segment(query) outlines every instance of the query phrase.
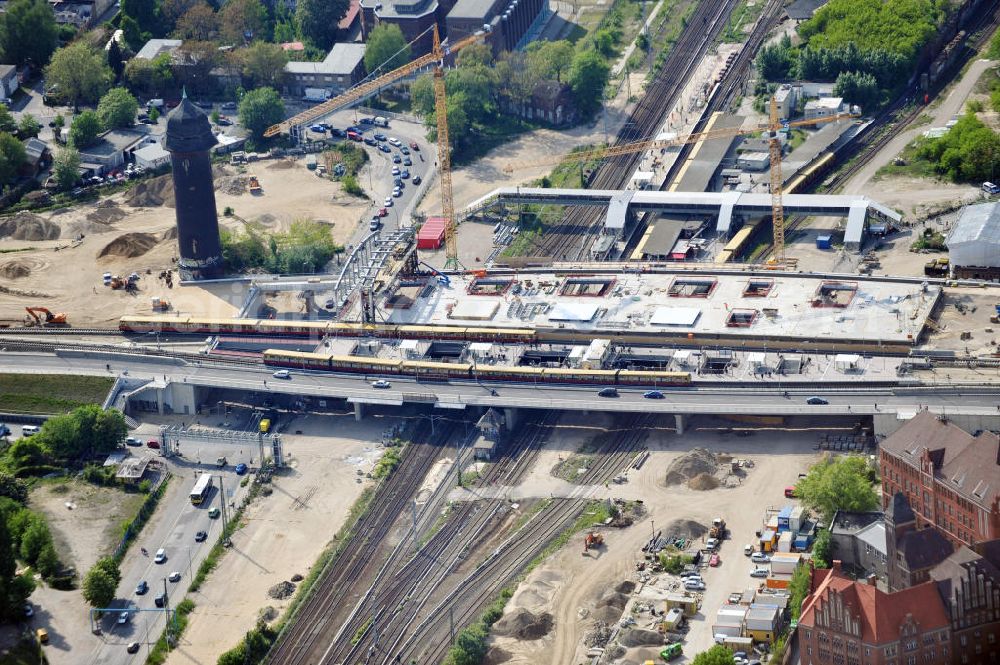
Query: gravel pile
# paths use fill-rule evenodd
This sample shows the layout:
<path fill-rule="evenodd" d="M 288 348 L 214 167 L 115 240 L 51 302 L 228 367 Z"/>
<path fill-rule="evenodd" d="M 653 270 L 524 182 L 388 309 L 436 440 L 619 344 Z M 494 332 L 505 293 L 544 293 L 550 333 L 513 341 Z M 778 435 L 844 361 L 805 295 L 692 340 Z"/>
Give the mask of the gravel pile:
<path fill-rule="evenodd" d="M 720 484 L 720 482 L 716 476 L 708 473 L 701 473 L 688 481 L 688 487 L 694 490 L 701 491 L 711 490 L 717 488 Z"/>
<path fill-rule="evenodd" d="M 59 226 L 35 214 L 26 211 L 22 211 L 0 222 L 0 238 L 9 237 L 16 240 L 38 241 L 45 240 L 54 240 L 60 237 L 61 231 Z"/>
<path fill-rule="evenodd" d="M 667 469 L 665 481 L 667 485 L 681 485 L 702 474 L 714 475 L 718 467 L 716 456 L 705 448 L 694 448 L 688 453 L 674 460 Z"/>
<path fill-rule="evenodd" d="M 596 622 L 592 629 L 586 632 L 583 639 L 585 645 L 589 648 L 602 648 L 606 646 L 612 635 L 612 629 L 606 622 Z"/>
<path fill-rule="evenodd" d="M 288 581 L 283 581 L 271 587 L 268 591 L 268 596 L 277 600 L 283 600 L 289 598 L 294 594 L 296 587 L 294 584 Z"/>
<path fill-rule="evenodd" d="M 632 628 L 621 631 L 618 636 L 618 642 L 624 646 L 630 648 L 634 647 L 662 645 L 665 642 L 663 637 L 659 632 L 641 629 Z"/>
<path fill-rule="evenodd" d="M 505 615 L 493 625 L 493 631 L 499 635 L 515 637 L 521 640 L 534 640 L 539 639 L 549 633 L 553 625 L 553 619 L 551 614 L 547 613 L 536 615 L 528 610 L 521 608 Z"/>
<path fill-rule="evenodd" d="M 120 236 L 108 244 L 99 252 L 98 257 L 113 256 L 117 256 L 127 258 L 133 258 L 141 256 L 151 250 L 158 242 L 158 238 L 154 235 L 147 233 L 128 233 Z"/>
<path fill-rule="evenodd" d="M 669 523 L 664 529 L 664 533 L 673 537 L 680 537 L 688 539 L 696 539 L 701 537 L 708 532 L 708 528 L 700 523 L 693 520 L 685 519 L 678 519 Z"/>

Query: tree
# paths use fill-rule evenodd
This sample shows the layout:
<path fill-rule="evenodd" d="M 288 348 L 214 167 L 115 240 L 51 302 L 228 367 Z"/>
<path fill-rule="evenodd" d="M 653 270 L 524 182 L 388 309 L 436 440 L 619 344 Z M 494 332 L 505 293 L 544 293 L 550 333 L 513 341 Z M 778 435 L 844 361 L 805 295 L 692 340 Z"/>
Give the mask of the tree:
<path fill-rule="evenodd" d="M 163 0 L 160 9 L 162 18 L 171 26 L 175 26 L 181 17 L 197 5 L 205 4 L 203 0 Z M 209 7 L 210 11 L 213 8 Z"/>
<path fill-rule="evenodd" d="M 504 52 L 497 63 L 495 69 L 498 83 L 497 90 L 501 91 L 511 101 L 516 104 L 522 103 L 529 100 L 539 80 L 529 64 L 529 59 L 527 54 L 523 52 Z"/>
<path fill-rule="evenodd" d="M 464 48 L 457 56 L 456 63 L 457 67 L 470 67 L 481 66 L 488 67 L 494 62 L 492 50 L 490 46 L 484 43 L 475 43 Z"/>
<path fill-rule="evenodd" d="M 562 83 L 562 77 L 572 64 L 574 54 L 572 45 L 566 40 L 554 41 L 532 42 L 527 51 L 528 65 L 531 69 L 534 77 L 540 80 L 555 80 Z"/>
<path fill-rule="evenodd" d="M 148 115 L 150 122 L 155 124 L 159 120 L 160 114 L 158 108 L 153 107 L 149 109 Z"/>
<path fill-rule="evenodd" d="M 173 34 L 175 38 L 186 40 L 208 41 L 217 37 L 219 30 L 219 19 L 215 12 L 204 2 L 193 6 L 176 21 L 176 26 Z"/>
<path fill-rule="evenodd" d="M 128 18 L 134 21 L 139 30 L 143 42 L 154 36 L 158 36 L 162 27 L 159 8 L 157 0 L 121 0 L 120 12 L 123 19 Z"/>
<path fill-rule="evenodd" d="M 5 105 L 0 105 L 0 132 L 4 132 L 12 134 L 18 131 L 18 125 L 16 120 Z"/>
<path fill-rule="evenodd" d="M 30 565 L 35 565 L 42 550 L 48 546 L 52 546 L 52 538 L 48 526 L 42 517 L 36 515 L 32 515 L 32 519 L 21 537 L 20 554 L 22 559 Z"/>
<path fill-rule="evenodd" d="M 36 560 L 35 567 L 43 578 L 50 578 L 58 573 L 61 566 L 61 564 L 53 544 L 50 543 L 43 547 Z"/>
<path fill-rule="evenodd" d="M 19 66 L 29 63 L 40 66 L 47 64 L 57 45 L 58 29 L 53 11 L 50 4 L 44 0 L 12 0 L 7 3 L 5 12 L 0 19 L 0 50 L 5 62 Z"/>
<path fill-rule="evenodd" d="M 279 95 L 273 88 L 265 87 L 255 89 L 245 94 L 240 102 L 238 111 L 241 124 L 257 138 L 261 138 L 265 130 L 270 126 L 276 124 L 284 119 L 284 105 Z"/>
<path fill-rule="evenodd" d="M 26 503 L 28 496 L 28 488 L 25 482 L 4 471 L 0 471 L 0 497 L 7 497 L 22 505 Z"/>
<path fill-rule="evenodd" d="M 81 41 L 57 50 L 53 55 L 50 63 L 46 68 L 46 77 L 50 84 L 58 85 L 60 93 L 76 107 L 82 102 L 95 102 L 110 88 L 113 78 L 113 74 L 105 61 L 103 54 L 99 53 Z"/>
<path fill-rule="evenodd" d="M 97 108 L 97 114 L 102 124 L 106 129 L 128 127 L 133 126 L 138 110 L 138 103 L 135 97 L 126 89 L 121 86 L 110 90 L 101 98 Z"/>
<path fill-rule="evenodd" d="M 114 82 L 119 84 L 124 73 L 125 65 L 125 61 L 119 44 L 119 40 L 115 39 L 111 39 L 107 52 L 107 63 L 114 75 Z"/>
<path fill-rule="evenodd" d="M 866 511 L 874 509 L 878 503 L 878 498 L 870 477 L 865 457 L 851 455 L 814 465 L 806 477 L 799 482 L 796 489 L 804 504 L 820 512 L 824 521 L 828 523 L 837 510 Z"/>
<path fill-rule="evenodd" d="M 692 661 L 692 665 L 732 665 L 733 661 L 733 655 L 726 647 L 716 644 L 708 650 L 697 654 Z"/>
<path fill-rule="evenodd" d="M 781 81 L 789 78 L 794 64 L 790 40 L 786 34 L 781 43 L 764 45 L 759 51 L 755 61 L 758 71 L 763 78 L 769 81 Z"/>
<path fill-rule="evenodd" d="M 229 44 L 244 44 L 249 43 L 256 39 L 270 40 L 270 32 L 268 28 L 269 19 L 267 10 L 259 0 L 228 0 L 219 13 L 219 22 L 222 38 Z"/>
<path fill-rule="evenodd" d="M 603 93 L 610 69 L 605 59 L 592 49 L 576 53 L 569 72 L 568 82 L 572 88 L 577 107 L 584 116 L 592 115 L 601 108 L 603 101 Z"/>
<path fill-rule="evenodd" d="M 118 564 L 112 556 L 105 556 L 100 559 L 94 564 L 94 568 L 102 570 L 108 574 L 114 581 L 116 585 L 121 582 L 122 575 Z"/>
<path fill-rule="evenodd" d="M 842 72 L 838 75 L 834 88 L 834 94 L 843 97 L 847 103 L 859 105 L 864 110 L 869 110 L 878 106 L 881 98 L 881 91 L 875 76 L 869 73 L 855 71 L 853 72 Z"/>
<path fill-rule="evenodd" d="M 411 55 L 411 50 L 398 25 L 389 23 L 381 23 L 370 34 L 365 52 L 364 61 L 366 69 L 370 73 L 378 69 L 384 72 L 393 70 L 409 62 Z"/>
<path fill-rule="evenodd" d="M 337 35 L 339 21 L 345 17 L 350 7 L 350 0 L 298 0 L 296 7 L 296 16 L 302 36 L 316 47 L 322 50 L 328 50 L 334 42 Z"/>
<path fill-rule="evenodd" d="M 131 88 L 135 91 L 148 96 L 157 94 L 166 88 L 172 87 L 173 81 L 172 63 L 170 54 L 164 53 L 151 60 L 132 58 L 125 66 L 125 78 Z"/>
<path fill-rule="evenodd" d="M 53 160 L 53 175 L 60 190 L 67 191 L 73 188 L 76 184 L 80 177 L 79 170 L 81 161 L 79 152 L 73 147 L 68 146 L 58 151 Z"/>
<path fill-rule="evenodd" d="M 123 37 L 128 47 L 134 51 L 139 51 L 143 45 L 148 39 L 149 33 L 143 33 L 138 23 L 133 17 L 129 16 L 120 15 L 119 25 L 123 32 Z"/>
<path fill-rule="evenodd" d="M 34 116 L 29 113 L 24 113 L 18 126 L 18 136 L 23 140 L 38 136 L 41 130 L 41 126 Z"/>
<path fill-rule="evenodd" d="M 831 536 L 829 529 L 821 529 L 813 545 L 813 563 L 816 568 L 828 568 L 830 564 Z"/>
<path fill-rule="evenodd" d="M 108 608 L 115 597 L 117 586 L 114 579 L 102 568 L 95 566 L 89 570 L 84 579 L 83 586 L 83 596 L 92 607 L 99 608 Z"/>
<path fill-rule="evenodd" d="M 994 179 L 995 174 L 1000 173 L 1000 135 L 985 125 L 973 113 L 965 113 L 949 131 L 939 138 L 921 140 L 918 144 L 917 155 L 934 163 L 935 169 L 955 181 L 967 181 L 974 182 Z"/>
<path fill-rule="evenodd" d="M 189 92 L 201 92 L 210 89 L 213 84 L 210 77 L 211 70 L 220 62 L 220 52 L 214 43 L 204 41 L 189 41 L 183 43 L 176 51 L 178 59 L 185 64 L 178 69 L 179 83 L 186 87 Z"/>
<path fill-rule="evenodd" d="M 267 86 L 276 88 L 281 85 L 284 74 L 284 69 L 288 61 L 287 53 L 280 45 L 257 41 L 244 51 L 244 59 L 243 74 L 253 81 L 254 88 Z"/>
<path fill-rule="evenodd" d="M 76 149 L 83 149 L 95 144 L 98 140 L 99 135 L 104 130 L 100 119 L 96 112 L 88 110 L 75 117 L 69 131 L 69 143 Z M 47 427 L 51 422 L 51 420 L 45 423 Z"/>
<path fill-rule="evenodd" d="M 13 183 L 16 180 L 19 169 L 27 162 L 26 153 L 23 144 L 15 137 L 5 132 L 0 132 L 0 184 L 5 185 Z"/>
<path fill-rule="evenodd" d="M 46 451 L 39 441 L 34 437 L 18 439 L 7 450 L 5 454 L 9 468 L 16 473 L 22 469 L 34 467 L 45 464 L 48 460 Z"/>
<path fill-rule="evenodd" d="M 434 113 L 435 103 L 435 98 L 433 84 L 433 74 L 429 72 L 420 75 L 411 83 L 410 87 L 411 101 L 414 111 L 423 116 L 428 116 Z"/>

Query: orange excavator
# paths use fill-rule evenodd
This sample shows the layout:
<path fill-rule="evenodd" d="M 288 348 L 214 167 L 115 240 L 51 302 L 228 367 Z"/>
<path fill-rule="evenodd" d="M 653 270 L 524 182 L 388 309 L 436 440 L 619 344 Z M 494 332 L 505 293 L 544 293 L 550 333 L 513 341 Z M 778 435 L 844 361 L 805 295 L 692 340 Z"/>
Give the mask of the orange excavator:
<path fill-rule="evenodd" d="M 603 543 L 603 534 L 596 532 L 590 532 L 585 536 L 584 543 L 584 549 L 583 554 L 586 555 L 590 549 L 598 549 Z"/>
<path fill-rule="evenodd" d="M 26 307 L 26 310 L 33 320 L 33 322 L 29 321 L 29 325 L 46 326 L 62 326 L 67 325 L 67 315 L 64 313 L 54 313 L 44 307 Z"/>

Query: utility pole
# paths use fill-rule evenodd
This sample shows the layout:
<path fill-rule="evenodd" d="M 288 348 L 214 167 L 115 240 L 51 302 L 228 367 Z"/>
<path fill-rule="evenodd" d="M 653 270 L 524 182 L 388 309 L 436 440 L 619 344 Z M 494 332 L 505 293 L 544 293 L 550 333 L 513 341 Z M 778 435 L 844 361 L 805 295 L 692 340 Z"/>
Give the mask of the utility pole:
<path fill-rule="evenodd" d="M 172 634 L 170 616 L 170 611 L 169 596 L 167 590 L 167 579 L 163 577 L 165 623 L 166 641 L 169 649 L 172 644 Z"/>
<path fill-rule="evenodd" d="M 227 519 L 228 517 L 223 482 L 223 477 L 220 473 L 219 477 L 221 512 L 223 521 L 223 535 L 225 535 L 227 530 Z M 228 540 L 227 536 L 225 540 Z"/>

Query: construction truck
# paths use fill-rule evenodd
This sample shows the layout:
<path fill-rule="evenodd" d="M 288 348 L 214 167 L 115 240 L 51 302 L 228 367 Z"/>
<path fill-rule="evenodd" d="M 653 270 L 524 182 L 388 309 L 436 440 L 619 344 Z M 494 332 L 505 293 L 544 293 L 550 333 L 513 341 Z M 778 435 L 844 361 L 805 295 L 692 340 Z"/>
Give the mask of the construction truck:
<path fill-rule="evenodd" d="M 254 175 L 249 175 L 249 191 L 253 194 L 258 194 L 262 193 L 262 188 L 259 179 Z"/>
<path fill-rule="evenodd" d="M 709 538 L 714 538 L 720 540 L 727 538 L 727 533 L 726 523 L 724 519 L 720 517 L 713 519 L 713 524 L 709 532 Z"/>
<path fill-rule="evenodd" d="M 595 549 L 600 547 L 603 543 L 603 534 L 596 532 L 588 532 L 584 539 L 584 549 L 583 554 L 586 555 L 590 549 Z"/>
<path fill-rule="evenodd" d="M 939 257 L 927 262 L 924 266 L 924 272 L 925 276 L 938 277 L 947 277 L 949 273 L 950 262 L 948 257 Z"/>
<path fill-rule="evenodd" d="M 169 310 L 171 306 L 170 302 L 166 299 L 159 296 L 152 296 L 151 299 L 151 306 L 154 311 L 165 311 Z"/>
<path fill-rule="evenodd" d="M 33 325 L 49 327 L 67 325 L 67 315 L 64 313 L 54 313 L 44 307 L 25 307 L 31 318 L 26 320 L 26 325 L 33 326 Z"/>

